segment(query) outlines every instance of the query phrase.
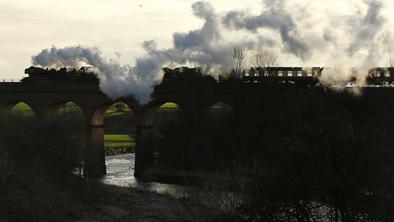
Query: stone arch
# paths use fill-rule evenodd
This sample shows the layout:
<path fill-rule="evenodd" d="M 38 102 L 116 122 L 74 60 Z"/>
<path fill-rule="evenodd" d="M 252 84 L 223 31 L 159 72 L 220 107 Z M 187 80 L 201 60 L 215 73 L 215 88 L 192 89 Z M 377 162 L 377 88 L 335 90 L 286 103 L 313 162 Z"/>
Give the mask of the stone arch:
<path fill-rule="evenodd" d="M 133 148 L 136 135 L 136 114 L 134 110 L 125 102 L 120 101 L 114 103 L 109 107 L 104 114 L 104 119 L 102 123 L 104 130 L 104 137 L 105 147 L 112 148 L 116 147 L 124 149 Z"/>
<path fill-rule="evenodd" d="M 215 119 L 215 114 L 223 115 L 223 114 L 227 116 L 228 117 L 232 116 L 230 117 L 234 118 L 234 111 L 235 113 L 233 106 L 229 103 L 225 101 L 219 100 L 209 103 L 209 105 L 204 108 L 202 118 L 203 118 L 202 121 L 212 121 L 214 117 Z"/>
<path fill-rule="evenodd" d="M 93 126 L 97 126 L 102 125 L 104 124 L 104 120 L 105 114 L 108 109 L 110 106 L 111 105 L 106 105 L 98 108 L 94 111 L 90 119 L 90 124 Z"/>
<path fill-rule="evenodd" d="M 211 103 L 210 104 L 207 108 L 210 109 L 208 108 L 222 109 L 233 110 L 233 105 L 230 103 L 226 101 L 222 100 L 218 100 L 216 101 L 215 101 Z"/>
<path fill-rule="evenodd" d="M 118 103 L 121 103 L 126 105 L 133 113 L 137 115 L 139 112 L 138 107 L 134 104 L 127 101 L 120 100 L 116 100 L 118 101 L 115 101 L 103 104 L 99 106 L 94 109 L 90 116 L 90 124 L 94 126 L 95 125 L 103 125 L 104 123 L 104 118 L 107 111 L 110 107 Z"/>
<path fill-rule="evenodd" d="M 156 162 L 167 163 L 169 162 L 173 163 L 180 159 L 181 153 L 186 152 L 186 148 L 184 147 L 188 144 L 183 140 L 187 139 L 181 135 L 186 135 L 185 130 L 188 129 L 185 125 L 187 121 L 186 113 L 183 106 L 178 101 L 169 100 L 165 101 L 161 101 L 154 106 L 150 108 L 148 115 L 145 116 L 146 119 L 143 119 L 145 126 L 152 129 L 153 149 L 156 158 L 155 159 Z"/>
<path fill-rule="evenodd" d="M 129 110 L 133 113 L 135 118 L 138 111 L 135 105 L 126 101 L 120 100 L 116 100 L 118 101 L 109 102 L 101 105 L 94 109 L 90 114 L 89 124 L 90 126 L 90 135 L 89 160 L 91 168 L 89 171 L 94 173 L 96 175 L 101 175 L 106 174 L 105 151 L 105 133 L 106 135 L 105 128 L 105 123 L 106 113 L 115 105 L 121 103 Z M 132 124 L 129 121 L 128 124 Z M 110 140 L 112 138 L 106 138 Z"/>
<path fill-rule="evenodd" d="M 145 123 L 146 123 L 153 126 L 154 124 L 155 116 L 157 116 L 157 112 L 161 110 L 173 111 L 180 112 L 182 116 L 179 117 L 183 119 L 184 119 L 183 113 L 184 111 L 178 103 L 174 102 L 170 101 L 172 102 L 163 102 L 159 104 L 161 105 L 156 106 L 152 109 L 150 111 L 148 118 L 147 118 Z"/>
<path fill-rule="evenodd" d="M 182 103 L 176 100 L 173 100 L 169 99 L 167 100 L 163 100 L 155 101 L 149 104 L 141 114 L 140 121 L 139 125 L 140 124 L 142 126 L 153 126 L 153 123 L 156 111 L 158 110 L 167 104 L 175 105 L 176 108 L 183 112 L 185 111 L 183 106 Z"/>
<path fill-rule="evenodd" d="M 203 141 L 204 146 L 201 147 L 198 152 L 193 155 L 200 159 L 204 159 L 204 165 L 199 167 L 217 168 L 219 163 L 223 164 L 230 160 L 231 154 L 235 149 L 235 122 L 234 108 L 228 103 L 221 100 L 210 103 L 203 111 L 201 122 L 201 130 L 200 130 L 204 143 Z"/>
<path fill-rule="evenodd" d="M 87 114 L 84 108 L 78 103 L 72 100 L 66 100 L 64 101 L 56 102 L 48 105 L 44 112 L 44 116 L 45 120 L 50 121 L 55 121 L 56 119 L 61 113 L 70 111 L 79 112 L 82 114 L 81 117 L 85 123 L 88 118 Z"/>
<path fill-rule="evenodd" d="M 60 139 L 64 139 L 65 144 L 67 144 L 67 159 L 73 163 L 72 167 L 79 167 L 80 173 L 82 173 L 82 167 L 85 160 L 85 152 L 88 145 L 87 141 L 87 137 L 86 113 L 81 105 L 71 100 L 57 100 L 52 101 L 43 101 L 43 103 L 37 103 L 38 107 L 42 114 L 40 120 L 45 125 L 45 129 L 49 131 L 58 133 Z"/>

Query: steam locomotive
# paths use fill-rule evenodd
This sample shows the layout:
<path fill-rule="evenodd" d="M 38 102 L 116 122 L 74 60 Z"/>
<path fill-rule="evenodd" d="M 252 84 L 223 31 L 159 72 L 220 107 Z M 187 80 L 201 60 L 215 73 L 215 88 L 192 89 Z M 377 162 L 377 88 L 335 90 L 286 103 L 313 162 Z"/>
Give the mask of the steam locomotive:
<path fill-rule="evenodd" d="M 29 76 L 24 78 L 20 81 L 25 82 L 43 82 L 66 81 L 82 81 L 97 82 L 99 81 L 95 74 L 91 71 L 91 67 L 83 67 L 79 69 L 71 68 L 73 69 L 63 68 L 58 69 L 60 70 L 52 69 L 46 69 L 32 66 L 24 70 L 27 75 Z"/>

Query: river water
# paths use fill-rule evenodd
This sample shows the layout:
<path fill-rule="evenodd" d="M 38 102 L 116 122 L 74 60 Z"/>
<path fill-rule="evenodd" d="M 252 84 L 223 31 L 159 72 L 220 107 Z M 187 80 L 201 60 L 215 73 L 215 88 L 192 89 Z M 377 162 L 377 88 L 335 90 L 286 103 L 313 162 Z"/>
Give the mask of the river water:
<path fill-rule="evenodd" d="M 106 164 L 107 174 L 101 178 L 100 182 L 109 185 L 113 185 L 123 187 L 127 187 L 155 192 L 163 194 L 168 194 L 175 197 L 179 198 L 187 196 L 187 188 L 186 186 L 153 182 L 142 182 L 137 180 L 134 176 L 134 163 L 135 158 L 134 153 L 125 154 L 110 156 L 106 156 Z"/>

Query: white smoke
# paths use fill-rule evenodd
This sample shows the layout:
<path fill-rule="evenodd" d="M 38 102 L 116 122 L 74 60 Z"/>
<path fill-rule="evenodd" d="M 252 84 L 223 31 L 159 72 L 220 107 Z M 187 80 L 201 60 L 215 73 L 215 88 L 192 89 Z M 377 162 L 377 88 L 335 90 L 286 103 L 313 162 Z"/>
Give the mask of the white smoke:
<path fill-rule="evenodd" d="M 192 9 L 193 15 L 205 21 L 201 28 L 184 33 L 173 33 L 173 47 L 166 49 L 159 49 L 154 41 L 146 41 L 142 45 L 147 54 L 135 60 L 135 66 L 122 65 L 113 59 L 105 59 L 97 48 L 85 48 L 80 46 L 68 47 L 59 49 L 54 47 L 44 50 L 37 55 L 33 57 L 33 64 L 45 67 L 51 67 L 91 65 L 96 69 L 102 91 L 113 98 L 130 95 L 134 96 L 143 104 L 149 102 L 154 85 L 160 82 L 162 78 L 162 67 L 171 64 L 179 65 L 190 64 L 210 65 L 218 72 L 226 72 L 231 68 L 233 47 L 243 47 L 251 51 L 261 48 L 273 53 L 278 59 L 278 66 L 308 66 L 343 67 L 334 69 L 325 69 L 321 77 L 322 83 L 330 85 L 348 80 L 350 76 L 357 75 L 358 79 L 364 79 L 368 72 L 365 68 L 355 71 L 348 67 L 370 67 L 386 65 L 389 57 L 393 50 L 394 43 L 393 25 L 387 17 L 384 7 L 389 1 L 369 0 L 358 0 L 346 1 L 336 0 L 332 3 L 328 2 L 285 0 L 263 0 L 263 6 L 261 13 L 253 14 L 245 10 L 236 10 L 219 13 L 209 3 L 200 1 L 193 4 Z"/>
<path fill-rule="evenodd" d="M 294 57 L 299 58 L 297 66 L 322 66 L 335 68 L 324 69 L 321 78 L 322 82 L 331 85 L 348 80 L 356 74 L 357 79 L 365 79 L 368 73 L 368 69 L 362 68 L 355 70 L 349 67 L 366 67 L 385 66 L 393 50 L 393 34 L 391 30 L 393 26 L 383 13 L 384 7 L 389 1 L 370 0 L 358 1 L 334 1 L 330 8 L 330 3 L 304 1 L 280 0 L 264 0 L 264 8 L 260 14 L 252 15 L 243 11 L 232 11 L 227 13 L 223 19 L 225 26 L 235 30 L 247 30 L 251 33 L 258 34 L 269 31 L 277 33 L 281 41 L 276 47 L 283 66 L 287 66 L 283 61 L 298 61 Z M 342 13 L 341 8 L 349 8 Z"/>
<path fill-rule="evenodd" d="M 132 67 L 125 65 L 120 65 L 117 61 L 110 59 L 105 59 L 99 49 L 95 48 L 86 48 L 79 46 L 73 46 L 59 49 L 55 47 L 43 50 L 38 54 L 32 57 L 33 65 L 51 68 L 72 67 L 92 66 L 96 75 L 97 75 L 100 80 L 100 87 L 102 91 L 112 98 L 117 98 L 128 95 L 133 95 L 143 104 L 150 101 L 150 96 L 153 91 L 152 84 L 160 80 L 154 78 L 157 76 L 143 76 L 135 75 Z"/>

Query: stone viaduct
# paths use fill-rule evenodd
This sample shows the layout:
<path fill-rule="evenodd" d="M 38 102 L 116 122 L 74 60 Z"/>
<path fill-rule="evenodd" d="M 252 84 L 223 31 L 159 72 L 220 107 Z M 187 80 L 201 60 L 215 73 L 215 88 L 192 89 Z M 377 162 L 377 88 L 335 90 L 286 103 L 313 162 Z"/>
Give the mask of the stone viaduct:
<path fill-rule="evenodd" d="M 155 112 L 161 105 L 167 102 L 175 102 L 186 116 L 190 132 L 198 133 L 204 111 L 217 102 L 224 102 L 232 108 L 235 121 L 235 125 L 237 129 L 248 126 L 258 119 L 277 118 L 289 118 L 306 119 L 323 112 L 329 112 L 333 107 L 344 106 L 350 109 L 363 111 L 385 116 L 394 112 L 394 88 L 387 87 L 381 88 L 360 88 L 361 95 L 356 95 L 348 90 L 337 92 L 321 87 L 263 87 L 259 84 L 235 82 L 221 83 L 216 82 L 202 83 L 169 83 L 156 86 L 150 103 L 142 106 L 132 97 L 122 98 L 115 101 L 103 94 L 96 83 L 82 82 L 51 82 L 47 83 L 0 83 L 0 108 L 3 113 L 11 109 L 16 103 L 23 102 L 30 106 L 40 121 L 49 121 L 60 107 L 68 102 L 72 102 L 79 106 L 85 116 L 86 124 L 89 130 L 88 153 L 87 163 L 89 175 L 94 177 L 106 173 L 104 146 L 104 115 L 107 109 L 116 102 L 121 101 L 128 105 L 133 111 L 136 117 L 136 156 L 135 177 L 142 176 L 144 171 L 153 161 L 153 120 Z"/>

